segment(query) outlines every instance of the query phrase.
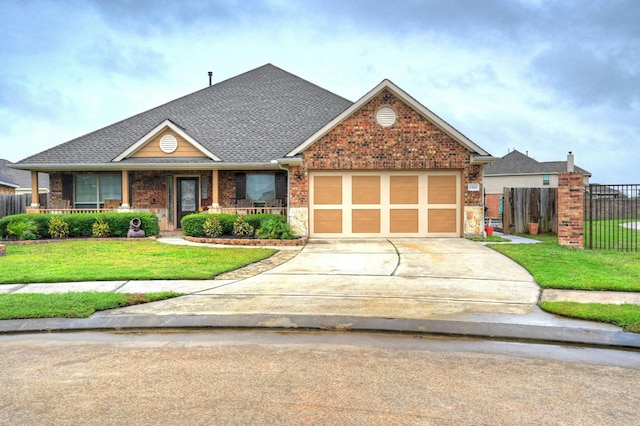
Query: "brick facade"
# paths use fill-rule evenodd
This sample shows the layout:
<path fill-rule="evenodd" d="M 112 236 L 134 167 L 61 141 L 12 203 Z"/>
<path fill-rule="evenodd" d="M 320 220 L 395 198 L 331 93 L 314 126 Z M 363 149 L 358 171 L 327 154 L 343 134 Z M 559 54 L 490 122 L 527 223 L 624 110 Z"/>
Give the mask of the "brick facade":
<path fill-rule="evenodd" d="M 0 185 L 0 195 L 14 195 L 15 193 L 15 189 L 16 188 L 3 185 Z"/>
<path fill-rule="evenodd" d="M 496 219 L 502 217 L 502 213 L 500 210 L 500 199 L 504 196 L 501 194 L 486 194 L 485 197 L 486 217 L 489 218 Z"/>
<path fill-rule="evenodd" d="M 364 105 L 356 112 L 303 152 L 303 167 L 291 167 L 291 207 L 306 207 L 309 201 L 308 186 L 309 170 L 408 170 L 412 169 L 427 170 L 463 170 L 464 197 L 466 206 L 482 206 L 482 191 L 466 191 L 468 183 L 482 183 L 482 165 L 470 165 L 470 154 L 467 149 L 388 90 L 384 90 Z M 375 122 L 375 115 L 382 106 L 390 106 L 397 113 L 397 122 L 386 129 Z"/>
<path fill-rule="evenodd" d="M 557 194 L 557 225 L 558 241 L 560 245 L 578 249 L 584 248 L 584 177 L 582 172 L 565 172 L 558 175 L 559 180 Z"/>

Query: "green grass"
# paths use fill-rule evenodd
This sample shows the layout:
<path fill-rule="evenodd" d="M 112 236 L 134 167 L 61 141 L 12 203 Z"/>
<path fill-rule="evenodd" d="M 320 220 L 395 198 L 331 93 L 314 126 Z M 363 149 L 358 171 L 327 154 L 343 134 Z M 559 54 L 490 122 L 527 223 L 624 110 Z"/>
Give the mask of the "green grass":
<path fill-rule="evenodd" d="M 620 305 L 604 304 L 565 302 L 541 302 L 540 307 L 546 311 L 552 313 L 569 317 L 608 323 L 614 324 L 630 332 L 640 333 L 640 306 L 632 304 L 624 304 Z"/>
<path fill-rule="evenodd" d="M 170 292 L 166 292 L 143 294 L 100 293 L 85 292 L 81 293 L 35 294 L 14 294 L 10 295 L 0 294 L 0 320 L 15 319 L 50 318 L 87 318 L 97 311 L 105 310 L 166 299 L 178 296 L 181 294 Z"/>
<path fill-rule="evenodd" d="M 611 250 L 579 250 L 558 246 L 556 235 L 541 235 L 534 237 L 544 242 L 539 244 L 491 245 L 487 246 L 511 258 L 530 272 L 538 284 L 543 288 L 586 290 L 640 291 L 640 252 L 627 252 Z"/>
<path fill-rule="evenodd" d="M 467 239 L 472 240 L 470 241 L 485 242 L 510 242 L 510 240 L 508 239 L 493 235 L 492 236 L 482 237 L 468 237 Z"/>
<path fill-rule="evenodd" d="M 612 220 L 592 221 L 594 222 L 585 221 L 584 226 L 584 236 L 585 246 L 588 247 L 590 234 L 593 232 L 594 239 L 592 243 L 593 247 L 612 248 L 622 247 L 628 249 L 636 248 L 640 247 L 640 231 L 632 228 L 626 228 L 620 225 L 625 223 L 640 222 L 640 219 L 627 219 L 623 220 L 613 219 Z"/>
<path fill-rule="evenodd" d="M 6 245 L 6 256 L 0 257 L 0 284 L 19 283 L 132 280 L 148 280 L 209 279 L 223 272 L 235 269 L 271 256 L 276 251 L 272 249 L 238 248 L 215 248 L 171 245 L 148 240 L 123 240 L 113 241 L 68 241 L 42 244 L 20 245 Z"/>

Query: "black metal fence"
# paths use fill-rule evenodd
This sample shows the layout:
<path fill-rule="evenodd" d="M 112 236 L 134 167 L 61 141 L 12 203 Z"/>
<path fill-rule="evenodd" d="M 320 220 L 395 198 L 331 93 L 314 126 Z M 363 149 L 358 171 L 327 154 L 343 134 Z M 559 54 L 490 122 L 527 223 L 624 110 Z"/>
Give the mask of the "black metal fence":
<path fill-rule="evenodd" d="M 608 249 L 630 251 L 638 251 L 640 239 L 640 184 L 617 184 L 613 185 L 591 184 L 585 187 L 584 210 L 585 214 L 584 225 L 585 247 L 589 249 Z"/>

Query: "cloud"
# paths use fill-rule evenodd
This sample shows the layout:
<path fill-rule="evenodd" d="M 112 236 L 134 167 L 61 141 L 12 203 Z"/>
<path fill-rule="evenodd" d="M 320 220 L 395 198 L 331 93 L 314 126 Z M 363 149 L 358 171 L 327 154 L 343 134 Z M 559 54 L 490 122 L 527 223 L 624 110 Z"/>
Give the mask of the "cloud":
<path fill-rule="evenodd" d="M 640 70 L 626 69 L 614 54 L 607 52 L 595 52 L 582 46 L 572 43 L 549 47 L 534 57 L 529 72 L 530 77 L 539 83 L 547 85 L 556 93 L 556 97 L 561 101 L 569 101 L 572 105 L 580 107 L 589 107 L 603 103 L 608 103 L 617 108 L 629 108 L 635 102 L 640 101 L 640 91 L 629 90 L 630 87 L 640 87 Z"/>
<path fill-rule="evenodd" d="M 168 65 L 163 54 L 151 48 L 138 46 L 133 43 L 123 44 L 125 43 L 115 42 L 106 37 L 99 40 L 95 40 L 89 45 L 81 49 L 77 54 L 77 60 L 81 66 L 99 69 L 102 75 L 119 74 L 134 76 L 143 76 L 147 78 L 151 76 L 161 76 Z"/>

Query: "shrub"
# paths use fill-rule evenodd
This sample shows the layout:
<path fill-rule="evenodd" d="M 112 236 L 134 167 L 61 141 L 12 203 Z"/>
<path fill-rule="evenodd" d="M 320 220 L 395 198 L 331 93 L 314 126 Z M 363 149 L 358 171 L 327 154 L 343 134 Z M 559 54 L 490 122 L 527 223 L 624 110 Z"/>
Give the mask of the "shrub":
<path fill-rule="evenodd" d="M 60 239 L 69 237 L 69 224 L 59 217 L 52 217 L 49 221 L 48 234 L 53 238 Z"/>
<path fill-rule="evenodd" d="M 110 228 L 109 223 L 105 221 L 105 219 L 98 217 L 92 226 L 92 236 L 98 238 L 105 238 L 110 236 Z"/>
<path fill-rule="evenodd" d="M 22 234 L 21 239 L 24 240 L 35 240 L 38 238 L 36 234 L 35 234 L 31 231 L 26 231 Z"/>
<path fill-rule="evenodd" d="M 35 238 L 35 232 L 37 232 L 37 224 L 28 218 L 27 218 L 20 214 L 21 217 L 17 217 L 7 223 L 6 228 L 6 235 L 14 237 L 18 239 L 36 239 L 31 237 L 33 235 Z"/>
<path fill-rule="evenodd" d="M 221 235 L 234 235 L 234 224 L 239 216 L 234 214 L 220 214 L 196 213 L 182 217 L 181 224 L 184 235 L 194 237 L 206 237 L 203 226 L 206 220 L 212 216 L 218 217 L 222 230 Z M 244 221 L 255 229 L 259 229 L 263 221 L 268 220 L 272 220 L 286 224 L 286 217 L 281 215 L 269 214 L 256 214 L 254 215 L 248 215 L 244 216 Z"/>
<path fill-rule="evenodd" d="M 212 215 L 208 218 L 207 218 L 203 224 L 203 228 L 204 232 L 207 237 L 214 238 L 222 235 L 222 227 L 219 219 L 216 215 Z"/>
<path fill-rule="evenodd" d="M 291 232 L 289 224 L 287 222 L 274 218 L 270 218 L 263 221 L 260 228 L 258 229 L 256 233 L 260 238 L 273 239 L 290 239 L 294 238 Z"/>
<path fill-rule="evenodd" d="M 264 221 L 272 219 L 280 222 L 287 223 L 287 220 L 285 216 L 274 214 L 256 214 L 250 215 L 245 216 L 245 221 L 255 228 L 253 229 L 259 229 Z"/>
<path fill-rule="evenodd" d="M 33 233 L 40 238 L 58 238 L 50 234 L 49 229 L 49 223 L 51 219 L 55 217 L 59 218 L 68 224 L 69 228 L 69 232 L 68 237 L 91 237 L 93 234 L 93 224 L 98 219 L 103 219 L 109 226 L 111 237 L 126 237 L 129 229 L 129 223 L 134 218 L 139 218 L 142 223 L 142 228 L 148 237 L 159 234 L 159 225 L 157 215 L 146 212 L 130 212 L 126 213 L 110 212 L 105 213 L 77 214 L 23 214 L 8 216 L 0 219 L 0 238 L 4 238 L 9 235 L 6 227 L 13 222 L 27 219 L 36 225 Z"/>
<path fill-rule="evenodd" d="M 240 237 L 250 237 L 254 235 L 254 227 L 252 226 L 244 220 L 244 216 L 238 216 L 233 226 L 233 235 Z"/>

